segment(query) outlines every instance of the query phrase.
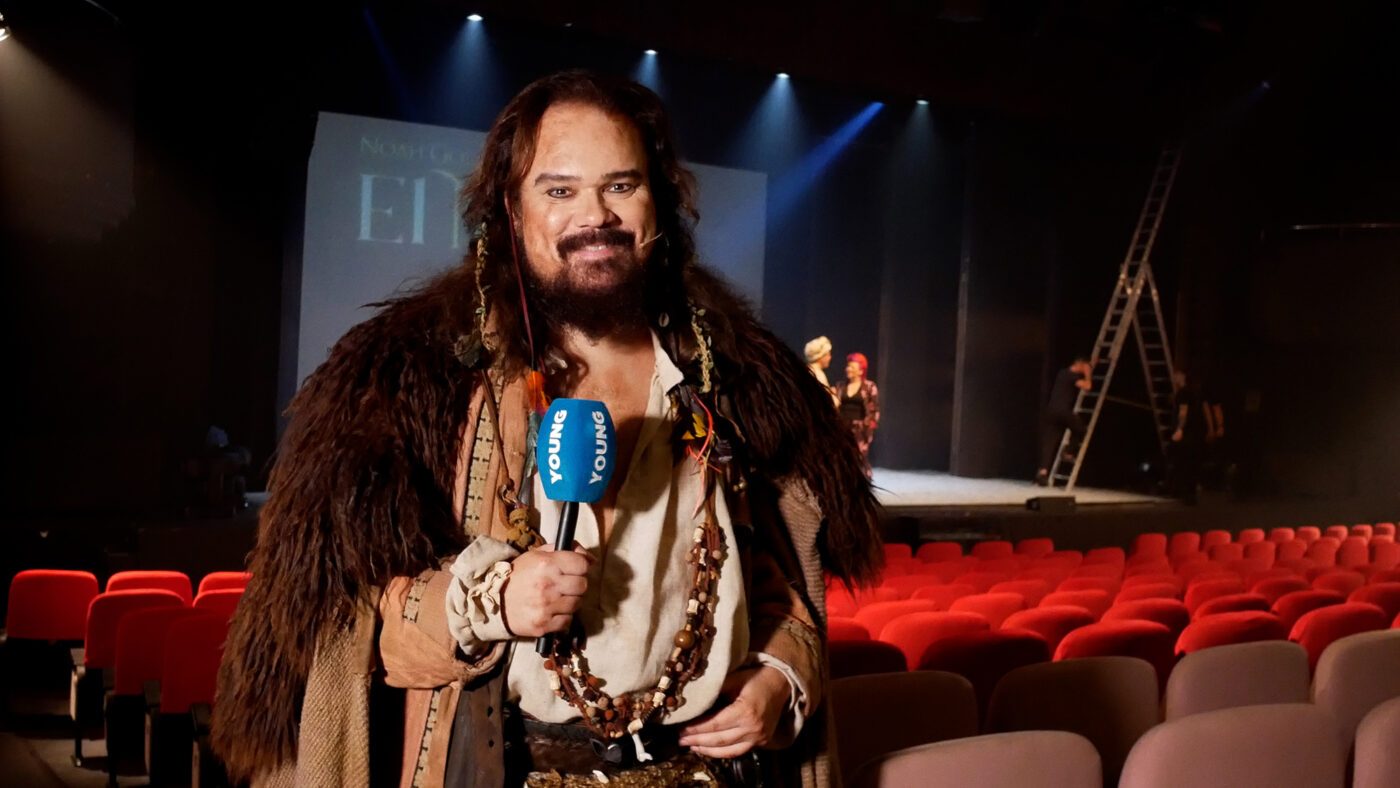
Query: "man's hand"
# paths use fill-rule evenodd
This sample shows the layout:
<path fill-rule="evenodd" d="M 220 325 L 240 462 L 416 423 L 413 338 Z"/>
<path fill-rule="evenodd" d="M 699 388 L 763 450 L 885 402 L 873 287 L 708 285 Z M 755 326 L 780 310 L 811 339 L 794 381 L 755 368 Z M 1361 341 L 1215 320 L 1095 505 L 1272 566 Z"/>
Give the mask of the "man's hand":
<path fill-rule="evenodd" d="M 1184 438 L 1184 433 L 1182 429 L 1178 428 L 1173 434 L 1171 438 L 1172 442 L 1181 442 Z"/>
<path fill-rule="evenodd" d="M 524 552 L 513 560 L 511 573 L 502 589 L 502 605 L 507 629 L 516 636 L 537 637 L 546 633 L 567 631 L 572 616 L 578 609 L 587 586 L 586 574 L 592 558 L 581 549 L 570 551 L 555 551 L 550 545 Z"/>
<path fill-rule="evenodd" d="M 764 666 L 738 670 L 727 675 L 721 690 L 721 698 L 733 698 L 732 702 L 685 725 L 680 731 L 679 744 L 688 747 L 697 754 L 713 758 L 733 758 L 765 745 L 771 740 L 790 698 L 790 689 L 787 678 L 774 668 Z"/>

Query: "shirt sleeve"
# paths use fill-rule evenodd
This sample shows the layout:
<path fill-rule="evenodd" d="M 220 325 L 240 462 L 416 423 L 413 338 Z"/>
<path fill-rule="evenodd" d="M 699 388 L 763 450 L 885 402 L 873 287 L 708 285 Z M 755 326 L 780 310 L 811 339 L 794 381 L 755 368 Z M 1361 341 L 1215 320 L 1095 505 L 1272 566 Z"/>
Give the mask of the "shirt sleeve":
<path fill-rule="evenodd" d="M 780 722 L 773 746 L 783 746 L 800 732 L 803 722 L 819 705 L 824 648 L 801 593 L 785 577 L 778 561 L 768 551 L 756 549 L 751 553 L 752 575 L 750 594 L 751 644 L 756 664 L 775 668 L 788 679 L 790 691 L 789 710 Z"/>
<path fill-rule="evenodd" d="M 488 651 L 495 642 L 507 640 L 513 637 L 506 626 L 502 606 L 502 589 L 510 573 L 511 561 L 518 553 L 514 547 L 504 542 L 487 537 L 478 537 L 459 554 L 448 570 L 453 578 L 445 597 L 448 629 L 464 653 L 470 657 Z"/>

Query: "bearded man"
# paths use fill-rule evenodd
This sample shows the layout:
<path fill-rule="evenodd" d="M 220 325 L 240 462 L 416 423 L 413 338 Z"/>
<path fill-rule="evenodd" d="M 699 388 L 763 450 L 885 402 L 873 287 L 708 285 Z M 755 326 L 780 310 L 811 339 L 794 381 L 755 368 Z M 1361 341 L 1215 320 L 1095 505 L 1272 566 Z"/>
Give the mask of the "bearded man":
<path fill-rule="evenodd" d="M 464 218 L 478 238 L 463 264 L 349 331 L 295 397 L 251 562 L 252 579 L 233 623 L 220 676 L 212 743 L 234 777 L 262 785 L 581 785 L 602 775 L 622 785 L 826 784 L 824 573 L 854 584 L 871 580 L 881 563 L 876 511 L 856 447 L 803 362 L 762 326 L 719 279 L 693 261 L 694 178 L 680 165 L 666 114 L 657 96 L 642 86 L 579 71 L 540 79 L 511 101 L 488 134 L 480 166 L 464 187 Z M 574 551 L 552 551 L 539 533 L 558 519 L 529 458 L 545 401 L 553 396 L 602 400 L 616 424 L 619 469 L 600 503 L 580 507 Z M 545 633 L 569 633 L 545 660 L 531 642 Z"/>

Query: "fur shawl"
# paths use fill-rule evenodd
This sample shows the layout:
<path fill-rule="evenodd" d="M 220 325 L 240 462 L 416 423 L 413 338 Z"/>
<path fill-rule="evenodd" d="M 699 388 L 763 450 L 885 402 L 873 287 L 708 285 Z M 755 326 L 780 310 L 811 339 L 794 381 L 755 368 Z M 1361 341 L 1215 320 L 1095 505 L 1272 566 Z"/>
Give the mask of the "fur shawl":
<path fill-rule="evenodd" d="M 457 358 L 459 340 L 473 333 L 475 302 L 470 266 L 462 265 L 415 293 L 387 302 L 377 315 L 347 332 L 305 384 L 288 409 L 292 419 L 270 477 L 269 493 L 249 567 L 253 576 L 231 629 L 220 673 L 212 743 L 237 781 L 295 759 L 296 731 L 306 680 L 320 637 L 351 624 L 357 601 L 395 576 L 415 576 L 466 546 L 452 504 L 461 432 L 476 378 Z M 686 273 L 686 294 L 703 316 L 716 360 L 717 397 L 741 430 L 743 466 L 762 479 L 801 478 L 816 497 L 826 518 L 818 543 L 824 567 L 849 583 L 872 581 L 881 561 L 876 509 L 855 444 L 805 363 L 755 320 L 750 310 L 715 276 L 694 265 Z M 656 330 L 688 379 L 698 379 L 697 344 L 686 316 Z"/>

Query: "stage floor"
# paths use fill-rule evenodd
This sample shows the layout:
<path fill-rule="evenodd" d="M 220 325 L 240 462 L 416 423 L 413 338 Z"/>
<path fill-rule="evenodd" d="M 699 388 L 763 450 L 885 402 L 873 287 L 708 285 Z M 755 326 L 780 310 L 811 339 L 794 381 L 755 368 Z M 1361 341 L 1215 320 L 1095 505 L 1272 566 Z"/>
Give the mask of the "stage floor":
<path fill-rule="evenodd" d="M 1063 489 L 1050 489 L 1036 486 L 1032 482 L 1001 479 L 963 478 L 940 472 L 895 470 L 874 468 L 873 479 L 877 500 L 888 509 L 922 509 L 942 507 L 1023 506 L 1027 499 L 1042 495 L 1067 495 Z M 1166 503 L 1168 499 L 1121 491 L 1077 487 L 1072 493 L 1078 505 L 1105 504 L 1145 504 Z"/>

